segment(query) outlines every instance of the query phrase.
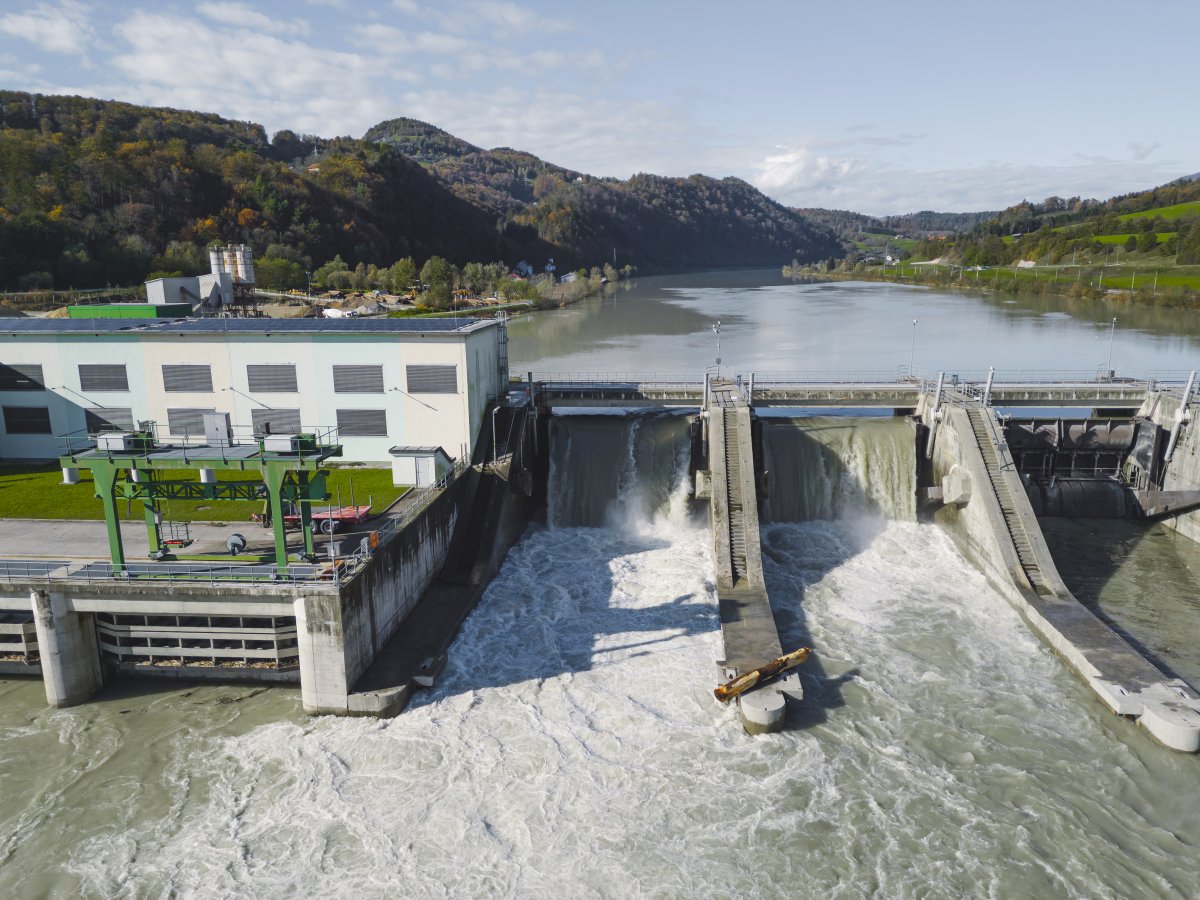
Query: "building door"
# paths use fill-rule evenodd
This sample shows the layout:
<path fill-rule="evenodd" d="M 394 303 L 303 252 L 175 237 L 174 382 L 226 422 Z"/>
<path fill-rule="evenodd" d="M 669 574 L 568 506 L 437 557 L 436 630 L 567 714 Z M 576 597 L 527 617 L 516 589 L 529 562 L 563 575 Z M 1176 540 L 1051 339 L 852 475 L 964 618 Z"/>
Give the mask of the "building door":
<path fill-rule="evenodd" d="M 432 485 L 435 481 L 434 472 L 434 459 L 430 457 L 426 458 L 419 457 L 415 460 L 416 464 L 416 487 Z"/>

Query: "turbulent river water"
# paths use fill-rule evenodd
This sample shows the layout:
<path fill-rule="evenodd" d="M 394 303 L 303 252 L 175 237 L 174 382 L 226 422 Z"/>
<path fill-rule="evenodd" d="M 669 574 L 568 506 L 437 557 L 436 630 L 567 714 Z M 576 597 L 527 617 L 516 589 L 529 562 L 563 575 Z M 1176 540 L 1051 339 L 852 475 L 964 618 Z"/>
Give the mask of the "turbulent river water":
<path fill-rule="evenodd" d="M 817 655 L 802 671 L 806 695 L 781 734 L 751 739 L 711 696 L 720 644 L 706 518 L 686 500 L 687 422 L 665 414 L 622 418 L 566 417 L 554 425 L 549 519 L 531 527 L 466 623 L 439 682 L 395 721 L 306 717 L 294 689 L 238 687 L 156 688 L 119 685 L 83 708 L 50 711 L 36 682 L 0 682 L 0 894 L 7 896 L 513 896 L 1200 897 L 1200 759 L 1168 752 L 1101 707 L 933 525 L 917 523 L 911 497 L 912 433 L 903 421 L 783 418 L 764 427 L 771 497 L 762 530 L 765 574 L 786 644 L 812 643 Z M 1139 532 L 1106 556 L 1108 579 L 1081 565 L 1073 586 L 1088 598 L 1180 665 L 1159 626 L 1195 634 L 1193 583 L 1177 584 L 1191 549 L 1156 547 Z M 1086 535 L 1086 522 L 1051 539 L 1066 556 Z M 1153 614 L 1154 594 L 1173 593 L 1168 613 Z M 1131 558 L 1141 566 L 1135 578 L 1119 575 Z"/>

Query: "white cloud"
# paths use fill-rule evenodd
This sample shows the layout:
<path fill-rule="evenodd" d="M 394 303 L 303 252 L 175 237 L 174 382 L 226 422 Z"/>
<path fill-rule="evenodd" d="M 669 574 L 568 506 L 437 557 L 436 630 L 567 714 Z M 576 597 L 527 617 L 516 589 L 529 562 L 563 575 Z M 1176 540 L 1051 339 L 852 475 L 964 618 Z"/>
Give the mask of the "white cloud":
<path fill-rule="evenodd" d="M 548 17 L 541 13 L 524 6 L 505 0 L 471 0 L 466 5 L 467 12 L 478 21 L 508 33 L 532 35 L 550 32 L 560 32 L 566 30 L 569 26 L 566 22 Z"/>
<path fill-rule="evenodd" d="M 127 79 L 121 86 L 99 85 L 92 89 L 101 95 L 116 95 L 138 102 L 214 111 L 233 118 L 260 122 L 272 130 L 283 128 L 326 135 L 360 133 L 372 124 L 396 114 L 386 81 L 416 79 L 409 71 L 394 65 L 383 67 L 367 55 L 332 51 L 266 33 L 240 32 L 177 15 L 136 12 L 115 27 L 114 34 L 127 44 L 114 54 L 112 66 Z M 180 55 L 186 51 L 188 65 L 180 65 Z"/>
<path fill-rule="evenodd" d="M 388 52 L 399 55 L 404 54 L 459 55 L 482 53 L 482 47 L 464 38 L 453 35 L 426 31 L 420 32 L 413 32 L 381 23 L 373 23 L 367 25 L 357 26 L 354 31 L 362 41 L 383 52 Z"/>
<path fill-rule="evenodd" d="M 197 10 L 205 17 L 220 24 L 234 26 L 260 32 L 305 35 L 310 30 L 307 22 L 299 19 L 283 20 L 274 19 L 241 3 L 235 2 L 206 2 L 198 5 Z"/>
<path fill-rule="evenodd" d="M 63 0 L 58 4 L 40 3 L 21 12 L 0 15 L 0 32 L 26 40 L 49 52 L 82 54 L 86 52 L 94 31 L 88 23 L 88 7 L 73 0 Z"/>
<path fill-rule="evenodd" d="M 824 155 L 807 146 L 778 149 L 759 162 L 751 182 L 784 205 L 832 207 L 880 215 L 931 209 L 943 211 L 968 211 L 1005 208 L 1024 199 L 1037 200 L 1056 195 L 1106 198 L 1114 193 L 1147 188 L 1174 178 L 1178 165 L 1168 162 L 1150 163 L 1095 159 L 1082 160 L 1068 165 L 1007 165 L 995 164 L 933 169 L 909 168 L 859 157 Z"/>
<path fill-rule="evenodd" d="M 697 157 L 694 129 L 671 108 L 657 102 L 595 97 L 543 90 L 528 92 L 504 86 L 487 92 L 413 91 L 402 97 L 403 114 L 433 123 L 480 147 L 506 146 L 528 151 L 555 164 L 596 175 L 626 177 L 637 172 L 683 175 L 703 169 Z"/>

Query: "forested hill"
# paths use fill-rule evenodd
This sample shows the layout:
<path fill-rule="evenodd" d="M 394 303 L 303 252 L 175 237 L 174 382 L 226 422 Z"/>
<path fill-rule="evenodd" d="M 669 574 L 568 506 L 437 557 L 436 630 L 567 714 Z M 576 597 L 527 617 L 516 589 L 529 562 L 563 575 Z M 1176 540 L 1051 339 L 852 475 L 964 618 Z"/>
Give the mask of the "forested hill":
<path fill-rule="evenodd" d="M 531 154 L 507 148 L 484 150 L 426 123 L 410 119 L 394 119 L 371 128 L 363 138 L 395 147 L 427 168 L 460 197 L 509 224 L 533 226 L 541 238 L 584 260 L 611 259 L 615 249 L 618 265 L 631 264 L 646 272 L 703 267 L 774 265 L 783 260 L 811 261 L 840 251 L 833 233 L 775 202 L 745 182 L 734 178 L 716 179 L 701 175 L 673 178 L 641 174 L 626 180 L 598 178 L 548 163 Z"/>
<path fill-rule="evenodd" d="M 517 222 L 498 228 L 495 217 L 455 196 L 420 166 L 395 149 L 366 140 L 306 138 L 284 130 L 269 140 L 262 126 L 207 114 L 83 98 L 0 91 L 0 290 L 135 283 L 154 271 L 204 272 L 208 267 L 206 248 L 211 241 L 248 243 L 259 257 L 290 260 L 309 270 L 339 254 L 352 267 L 359 261 L 385 264 L 410 254 L 419 261 L 436 254 L 454 261 L 541 259 L 557 251 Z"/>
<path fill-rule="evenodd" d="M 944 235 L 968 233 L 981 223 L 991 219 L 998 215 L 997 211 L 958 213 L 923 211 L 908 214 L 877 217 L 849 211 L 818 208 L 800 208 L 793 210 L 806 219 L 832 230 L 840 239 L 848 244 L 855 242 L 862 234 L 877 234 L 922 240 L 934 235 Z"/>

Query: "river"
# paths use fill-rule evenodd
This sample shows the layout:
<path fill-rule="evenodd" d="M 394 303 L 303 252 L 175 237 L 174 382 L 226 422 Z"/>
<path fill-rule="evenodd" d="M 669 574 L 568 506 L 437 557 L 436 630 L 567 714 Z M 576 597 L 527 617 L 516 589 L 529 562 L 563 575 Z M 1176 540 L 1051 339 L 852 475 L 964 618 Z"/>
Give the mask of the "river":
<path fill-rule="evenodd" d="M 932 525 L 915 522 L 911 505 L 865 492 L 826 490 L 779 505 L 763 526 L 764 568 L 786 641 L 811 641 L 817 658 L 803 670 L 806 697 L 781 734 L 751 739 L 710 695 L 720 645 L 705 520 L 688 503 L 680 465 L 660 462 L 685 434 L 677 417 L 661 416 L 592 434 L 590 420 L 564 423 L 553 463 L 551 522 L 531 527 L 465 625 L 439 683 L 393 721 L 304 716 L 295 689 L 116 685 L 87 707 L 48 711 L 39 682 L 0 682 L 0 891 L 5 896 L 677 897 L 682 896 L 1091 897 L 1200 896 L 1200 759 L 1163 750 L 1131 724 L 1109 714 Z M 738 370 L 897 369 L 913 355 L 917 368 L 1015 367 L 1093 370 L 1107 361 L 1109 307 L 1076 308 L 1042 298 L 1012 302 L 877 284 L 792 285 L 767 272 L 641 280 L 604 299 L 515 321 L 510 330 L 513 371 L 698 370 L 716 354 L 711 322 L 720 317 L 725 366 Z M 1194 549 L 1153 532 L 1113 533 L 1094 523 L 1067 523 L 1052 534 L 1055 553 L 1067 555 L 1100 532 L 1099 565 L 1063 569 L 1072 587 L 1184 671 L 1195 664 Z M 1196 329 L 1181 312 L 1118 310 L 1112 360 L 1119 371 L 1188 369 L 1197 360 Z M 815 465 L 853 456 L 852 470 L 895 473 L 903 440 L 856 440 L 852 425 L 832 424 Z"/>

